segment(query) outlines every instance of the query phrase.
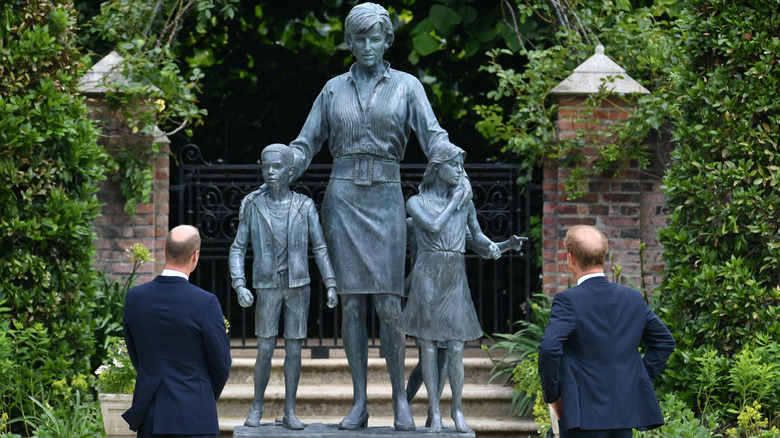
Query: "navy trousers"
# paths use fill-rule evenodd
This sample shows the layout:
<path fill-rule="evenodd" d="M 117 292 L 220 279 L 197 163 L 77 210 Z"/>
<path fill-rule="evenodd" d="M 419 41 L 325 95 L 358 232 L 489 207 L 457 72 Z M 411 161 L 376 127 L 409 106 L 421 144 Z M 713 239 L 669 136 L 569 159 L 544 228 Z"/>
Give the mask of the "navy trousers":
<path fill-rule="evenodd" d="M 137 438 L 216 438 L 216 435 L 212 434 L 198 435 L 161 434 L 153 434 L 154 414 L 154 406 L 155 402 L 153 400 L 137 432 Z"/>
<path fill-rule="evenodd" d="M 632 438 L 632 429 L 623 429 L 601 430 L 588 430 L 572 429 L 572 430 L 560 432 L 560 438 Z"/>

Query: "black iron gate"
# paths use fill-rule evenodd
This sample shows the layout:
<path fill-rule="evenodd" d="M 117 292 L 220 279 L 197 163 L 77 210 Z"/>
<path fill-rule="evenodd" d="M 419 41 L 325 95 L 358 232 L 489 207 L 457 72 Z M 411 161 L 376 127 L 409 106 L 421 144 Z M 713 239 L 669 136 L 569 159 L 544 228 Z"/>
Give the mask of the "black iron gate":
<path fill-rule="evenodd" d="M 238 210 L 243 197 L 263 183 L 259 164 L 232 164 L 205 162 L 197 145 L 189 144 L 179 152 L 178 184 L 171 186 L 171 224 L 192 224 L 200 229 L 202 236 L 200 264 L 193 274 L 192 282 L 216 294 L 230 323 L 235 348 L 254 347 L 254 313 L 240 307 L 231 285 L 228 263 L 228 253 L 238 225 Z M 538 281 L 539 272 L 530 258 L 509 251 L 499 260 L 484 260 L 472 252 L 465 256 L 471 292 L 483 330 L 489 334 L 510 332 L 514 322 L 525 317 L 523 309 Z M 506 240 L 512 234 L 527 236 L 530 232 L 532 215 L 537 213 L 541 189 L 538 185 L 528 185 L 524 188 L 516 184 L 517 164 L 465 164 L 465 168 L 471 183 L 479 221 L 486 235 L 496 241 Z M 327 348 L 339 348 L 340 308 L 327 309 L 324 287 L 319 277 L 319 273 L 311 258 L 312 291 L 306 347 L 327 353 Z M 293 189 L 312 198 L 320 207 L 331 171 L 331 165 L 311 165 L 299 180 L 293 183 Z M 415 194 L 426 164 L 401 164 L 404 197 Z M 370 346 L 377 346 L 378 323 L 372 312 L 369 324 Z M 529 241 L 524 253 L 533 254 Z M 247 250 L 248 265 L 251 259 L 251 250 Z"/>

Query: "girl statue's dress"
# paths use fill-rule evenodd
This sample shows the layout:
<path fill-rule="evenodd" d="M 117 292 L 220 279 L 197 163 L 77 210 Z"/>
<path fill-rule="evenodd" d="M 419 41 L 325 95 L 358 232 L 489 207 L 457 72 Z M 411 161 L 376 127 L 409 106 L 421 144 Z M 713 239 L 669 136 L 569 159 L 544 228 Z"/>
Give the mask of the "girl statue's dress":
<path fill-rule="evenodd" d="M 469 214 L 475 214 L 474 202 L 469 202 L 463 207 L 453 212 L 437 234 L 422 227 L 415 227 L 417 257 L 412 270 L 412 277 L 409 297 L 400 320 L 399 327 L 400 331 L 416 338 L 437 341 L 459 340 L 464 342 L 476 339 L 482 336 L 482 330 L 471 297 L 466 275 L 464 255 L 466 243 L 467 222 Z M 438 215 L 444 208 L 448 200 L 432 199 L 425 195 L 418 195 L 426 211 L 432 216 Z"/>

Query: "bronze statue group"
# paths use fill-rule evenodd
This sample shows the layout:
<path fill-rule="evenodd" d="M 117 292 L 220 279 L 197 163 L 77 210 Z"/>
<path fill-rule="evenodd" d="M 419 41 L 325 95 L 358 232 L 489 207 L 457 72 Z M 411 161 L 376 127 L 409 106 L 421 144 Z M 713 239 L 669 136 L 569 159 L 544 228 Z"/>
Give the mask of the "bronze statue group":
<path fill-rule="evenodd" d="M 467 284 L 464 260 L 467 232 L 471 243 L 492 258 L 501 257 L 500 247 L 485 236 L 479 226 L 468 180 L 463 170 L 465 152 L 451 143 L 436 119 L 421 83 L 414 76 L 390 68 L 383 55 L 393 42 L 394 30 L 388 12 L 378 4 L 364 3 L 354 7 L 345 20 L 345 39 L 356 60 L 349 71 L 328 81 L 317 98 L 298 137 L 288 145 L 271 145 L 260 154 L 265 185 L 245 198 L 241 206 L 238 233 L 230 251 L 231 278 L 243 307 L 253 304 L 252 294 L 245 285 L 244 258 L 248 244 L 254 249 L 253 286 L 257 298 L 255 322 L 259 348 L 255 372 L 255 394 L 245 426 L 258 426 L 262 417 L 263 401 L 282 308 L 284 316 L 286 402 L 282 424 L 291 430 L 305 427 L 295 416 L 295 393 L 300 372 L 300 351 L 305 332 L 310 294 L 306 261 L 309 240 L 328 290 L 328 306 L 336 307 L 336 290 L 342 306 L 342 336 L 353 382 L 353 408 L 337 427 L 352 430 L 366 427 L 369 416 L 366 390 L 368 343 L 366 320 L 369 305 L 373 305 L 380 320 L 380 337 L 392 385 L 394 428 L 401 431 L 415 430 L 404 381 L 406 335 L 417 338 L 422 376 L 429 394 L 429 431 L 442 431 L 438 384 L 449 376 L 453 397 L 451 414 L 457 431 L 469 432 L 462 410 L 463 364 L 463 343 L 483 336 Z M 321 226 L 311 200 L 289 190 L 289 182 L 301 175 L 326 141 L 333 157 L 333 169 L 323 202 Z M 429 160 L 418 194 L 405 203 L 400 184 L 400 164 L 412 130 Z M 408 213 L 414 226 L 416 253 L 407 305 L 403 308 Z M 446 349 L 447 374 L 438 375 L 437 347 Z"/>
<path fill-rule="evenodd" d="M 464 343 L 483 336 L 466 279 L 464 255 L 467 246 L 485 258 L 498 259 L 504 251 L 521 248 L 524 237 L 496 243 L 484 235 L 478 223 L 469 181 L 463 169 L 466 151 L 452 144 L 436 119 L 421 83 L 414 76 L 392 69 L 383 58 L 395 35 L 388 11 L 374 3 L 355 5 L 345 20 L 345 39 L 356 60 L 349 71 L 328 81 L 315 101 L 299 136 L 288 145 L 272 144 L 260 153 L 264 184 L 241 202 L 238 231 L 229 253 L 231 281 L 242 307 L 255 306 L 255 332 L 259 347 L 254 372 L 254 396 L 245 426 L 259 427 L 281 315 L 285 342 L 285 404 L 282 426 L 297 431 L 306 427 L 294 414 L 310 298 L 308 255 L 310 247 L 327 290 L 328 307 L 342 306 L 342 338 L 353 384 L 353 407 L 337 427 L 354 431 L 368 426 L 367 383 L 368 338 L 365 318 L 371 305 L 379 318 L 381 343 L 391 382 L 395 431 L 416 430 L 409 403 L 423 380 L 428 394 L 428 432 L 444 430 L 440 402 L 443 385 L 448 378 L 452 392 L 451 415 L 456 432 L 469 433 L 462 406 Z M 560 422 L 562 437 L 630 437 L 632 428 L 649 429 L 664 423 L 652 386 L 674 347 L 673 337 L 636 290 L 605 281 L 602 267 L 608 248 L 605 235 L 593 227 L 572 227 L 566 235 L 567 263 L 579 285 L 554 296 L 550 321 L 539 347 L 539 370 L 545 399 Z M 132 407 L 123 416 L 140 437 L 174 436 L 213 437 L 219 432 L 216 405 L 230 370 L 230 345 L 216 297 L 187 282 L 198 263 L 200 240 L 197 228 L 182 225 L 170 231 L 166 243 L 166 269 L 155 280 L 131 289 L 126 296 L 124 327 L 129 353 L 138 374 Z M 301 175 L 326 142 L 334 160 L 320 215 L 311 199 L 290 190 L 290 182 Z M 429 161 L 417 194 L 405 201 L 401 190 L 400 165 L 412 130 Z M 405 387 L 404 366 L 407 335 L 416 339 L 420 360 Z M 254 255 L 249 286 L 245 269 L 245 254 L 250 246 Z M 412 268 L 408 280 L 404 273 L 407 245 L 411 246 Z"/>

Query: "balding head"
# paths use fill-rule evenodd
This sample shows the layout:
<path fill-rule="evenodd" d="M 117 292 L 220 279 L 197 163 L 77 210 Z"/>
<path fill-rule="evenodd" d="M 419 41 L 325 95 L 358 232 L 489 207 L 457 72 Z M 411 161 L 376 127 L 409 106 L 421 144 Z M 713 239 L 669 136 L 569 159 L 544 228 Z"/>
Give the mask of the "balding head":
<path fill-rule="evenodd" d="M 198 229 L 190 225 L 180 225 L 170 230 L 167 237 L 165 247 L 166 265 L 175 266 L 184 266 L 188 264 L 200 247 L 201 241 Z"/>
<path fill-rule="evenodd" d="M 567 232 L 564 242 L 567 252 L 571 254 L 576 260 L 580 269 L 585 270 L 595 268 L 603 268 L 604 263 L 608 249 L 608 243 L 605 235 L 600 231 L 592 226 L 582 225 L 578 225 L 570 228 Z"/>

